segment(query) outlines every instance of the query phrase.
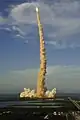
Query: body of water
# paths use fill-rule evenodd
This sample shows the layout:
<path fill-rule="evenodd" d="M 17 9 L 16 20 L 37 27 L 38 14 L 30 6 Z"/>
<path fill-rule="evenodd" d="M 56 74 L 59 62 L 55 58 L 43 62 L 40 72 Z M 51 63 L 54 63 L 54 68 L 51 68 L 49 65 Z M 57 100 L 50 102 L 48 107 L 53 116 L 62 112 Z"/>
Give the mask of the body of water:
<path fill-rule="evenodd" d="M 19 94 L 0 94 L 0 107 L 6 107 L 7 105 L 20 104 L 18 103 L 23 104 L 24 104 L 29 101 L 20 101 L 19 96 Z M 78 93 L 58 93 L 57 95 L 56 93 L 56 98 L 66 98 L 71 97 L 71 98 L 76 100 L 80 100 L 80 94 Z"/>
<path fill-rule="evenodd" d="M 19 99 L 19 94 L 0 94 L 0 101 L 18 101 Z M 56 98 L 66 98 L 71 97 L 73 99 L 80 100 L 80 94 L 78 93 L 57 93 L 56 96 Z"/>

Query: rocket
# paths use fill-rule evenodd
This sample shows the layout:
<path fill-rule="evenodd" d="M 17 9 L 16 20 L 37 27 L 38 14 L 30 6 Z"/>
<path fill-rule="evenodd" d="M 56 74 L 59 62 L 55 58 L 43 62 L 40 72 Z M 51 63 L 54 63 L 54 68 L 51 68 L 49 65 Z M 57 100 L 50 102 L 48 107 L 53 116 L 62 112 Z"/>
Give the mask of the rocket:
<path fill-rule="evenodd" d="M 39 12 L 39 8 L 37 6 L 36 8 L 36 12 Z"/>

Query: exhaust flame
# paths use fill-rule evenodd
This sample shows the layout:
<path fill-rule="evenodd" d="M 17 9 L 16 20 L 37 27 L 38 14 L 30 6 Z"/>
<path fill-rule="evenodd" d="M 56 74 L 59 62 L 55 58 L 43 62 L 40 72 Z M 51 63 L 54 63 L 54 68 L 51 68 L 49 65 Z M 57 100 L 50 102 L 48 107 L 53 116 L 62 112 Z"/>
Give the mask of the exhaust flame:
<path fill-rule="evenodd" d="M 38 12 L 38 7 L 36 7 L 36 12 Z"/>

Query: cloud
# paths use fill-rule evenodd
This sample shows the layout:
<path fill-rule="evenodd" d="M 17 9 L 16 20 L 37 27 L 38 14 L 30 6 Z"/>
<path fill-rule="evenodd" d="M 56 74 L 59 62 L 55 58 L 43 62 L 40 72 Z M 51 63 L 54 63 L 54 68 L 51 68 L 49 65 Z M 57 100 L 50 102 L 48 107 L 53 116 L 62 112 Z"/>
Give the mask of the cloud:
<path fill-rule="evenodd" d="M 0 30 L 3 30 L 11 32 L 11 29 L 10 28 L 6 28 L 5 26 L 5 28 L 1 27 Z"/>
<path fill-rule="evenodd" d="M 2 17 L 2 14 L 0 17 L 0 25 L 2 25 L 8 22 L 6 21 L 9 19 Z"/>
<path fill-rule="evenodd" d="M 10 9 L 10 13 L 8 17 L 8 24 L 11 25 L 12 25 L 13 31 L 18 31 L 20 35 L 23 35 L 27 40 L 27 37 L 31 39 L 32 39 L 31 35 L 29 37 L 28 34 L 34 34 L 32 35 L 36 36 L 37 33 L 38 35 L 38 31 L 36 29 L 37 24 L 35 8 L 37 5 L 40 9 L 41 19 L 44 29 L 44 33 L 47 39 L 47 44 L 49 43 L 50 46 L 52 43 L 55 48 L 65 48 L 69 45 L 67 45 L 67 40 L 71 41 L 71 44 L 70 43 L 69 47 L 73 46 L 73 41 L 70 40 L 72 39 L 73 39 L 73 35 L 80 34 L 80 13 L 79 15 L 80 9 L 80 1 L 69 1 L 71 0 L 65 1 L 61 0 L 60 2 L 56 1 L 50 2 L 51 1 L 41 0 L 40 2 L 40 0 L 36 2 L 32 2 L 28 3 L 29 2 L 22 3 L 18 5 L 12 7 L 12 9 Z M 62 41 L 62 44 L 58 45 L 58 42 L 54 42 L 54 40 L 57 41 L 60 40 Z M 76 47 L 80 44 L 79 43 L 77 44 L 76 38 L 75 41 L 74 47 Z M 65 46 L 64 44 L 63 46 L 65 38 L 66 39 Z M 59 46 L 60 47 L 57 47 L 55 46 Z M 51 40 L 50 42 L 49 40 L 49 39 Z M 52 40 L 53 40 L 53 42 L 51 42 Z M 33 30 L 34 28 L 34 32 Z M 70 35 L 70 39 L 69 38 Z"/>
<path fill-rule="evenodd" d="M 68 44 L 66 41 L 58 40 L 59 41 L 50 40 L 45 42 L 45 43 L 49 45 L 52 45 L 54 49 L 61 49 L 70 48 L 74 48 L 72 49 L 80 47 L 80 44 L 75 43 L 77 44 L 73 43 L 75 42 L 72 43 L 72 42 Z"/>
<path fill-rule="evenodd" d="M 55 66 L 49 66 L 47 70 L 46 80 L 47 86 L 49 89 L 52 88 L 56 87 L 57 89 L 65 91 L 65 89 L 67 93 L 68 92 L 72 91 L 70 92 L 74 91 L 72 92 L 79 91 L 80 89 L 80 67 L 76 66 L 62 66 L 59 65 Z M 8 72 L 6 76 L 4 76 L 4 78 L 2 82 L 1 83 L 2 85 L 4 81 L 5 84 L 8 84 L 9 82 L 10 85 L 15 87 L 15 89 L 20 90 L 24 88 L 25 87 L 36 88 L 37 81 L 38 77 L 38 71 L 40 71 L 36 68 L 32 68 L 34 69 L 17 70 L 15 70 Z M 13 87 L 12 88 L 13 90 Z"/>
<path fill-rule="evenodd" d="M 13 30 L 18 32 L 20 35 L 25 35 L 25 34 L 19 27 L 13 26 L 12 27 Z"/>
<path fill-rule="evenodd" d="M 14 37 L 24 39 L 24 37 L 19 34 L 18 34 Z"/>
<path fill-rule="evenodd" d="M 31 3 L 23 3 L 14 7 L 11 11 L 10 16 L 15 20 L 17 21 L 15 22 L 22 23 L 24 24 L 25 23 L 31 24 L 36 22 L 36 18 L 35 15 L 36 17 L 35 11 L 36 13 L 35 8 L 37 5 L 38 7 L 38 3 L 33 2 Z"/>
<path fill-rule="evenodd" d="M 46 41 L 46 44 L 50 44 L 55 46 L 56 45 L 56 41 Z"/>

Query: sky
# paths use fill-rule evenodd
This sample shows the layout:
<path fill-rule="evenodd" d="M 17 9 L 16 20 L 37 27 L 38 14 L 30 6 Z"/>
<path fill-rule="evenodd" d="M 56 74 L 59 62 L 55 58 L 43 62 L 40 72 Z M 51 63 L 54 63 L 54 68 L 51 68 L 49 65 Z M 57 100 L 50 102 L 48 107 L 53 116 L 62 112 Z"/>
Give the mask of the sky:
<path fill-rule="evenodd" d="M 41 22 L 43 26 L 44 32 L 44 37 L 47 56 L 47 67 L 46 84 L 49 89 L 56 87 L 58 91 L 69 92 L 80 92 L 80 1 L 78 0 L 0 0 L 0 93 L 11 92 L 18 92 L 22 91 L 24 87 L 29 88 L 36 88 L 38 73 L 40 61 L 39 58 L 39 40 L 37 23 L 36 14 L 35 8 L 36 6 L 40 8 L 40 12 Z"/>

